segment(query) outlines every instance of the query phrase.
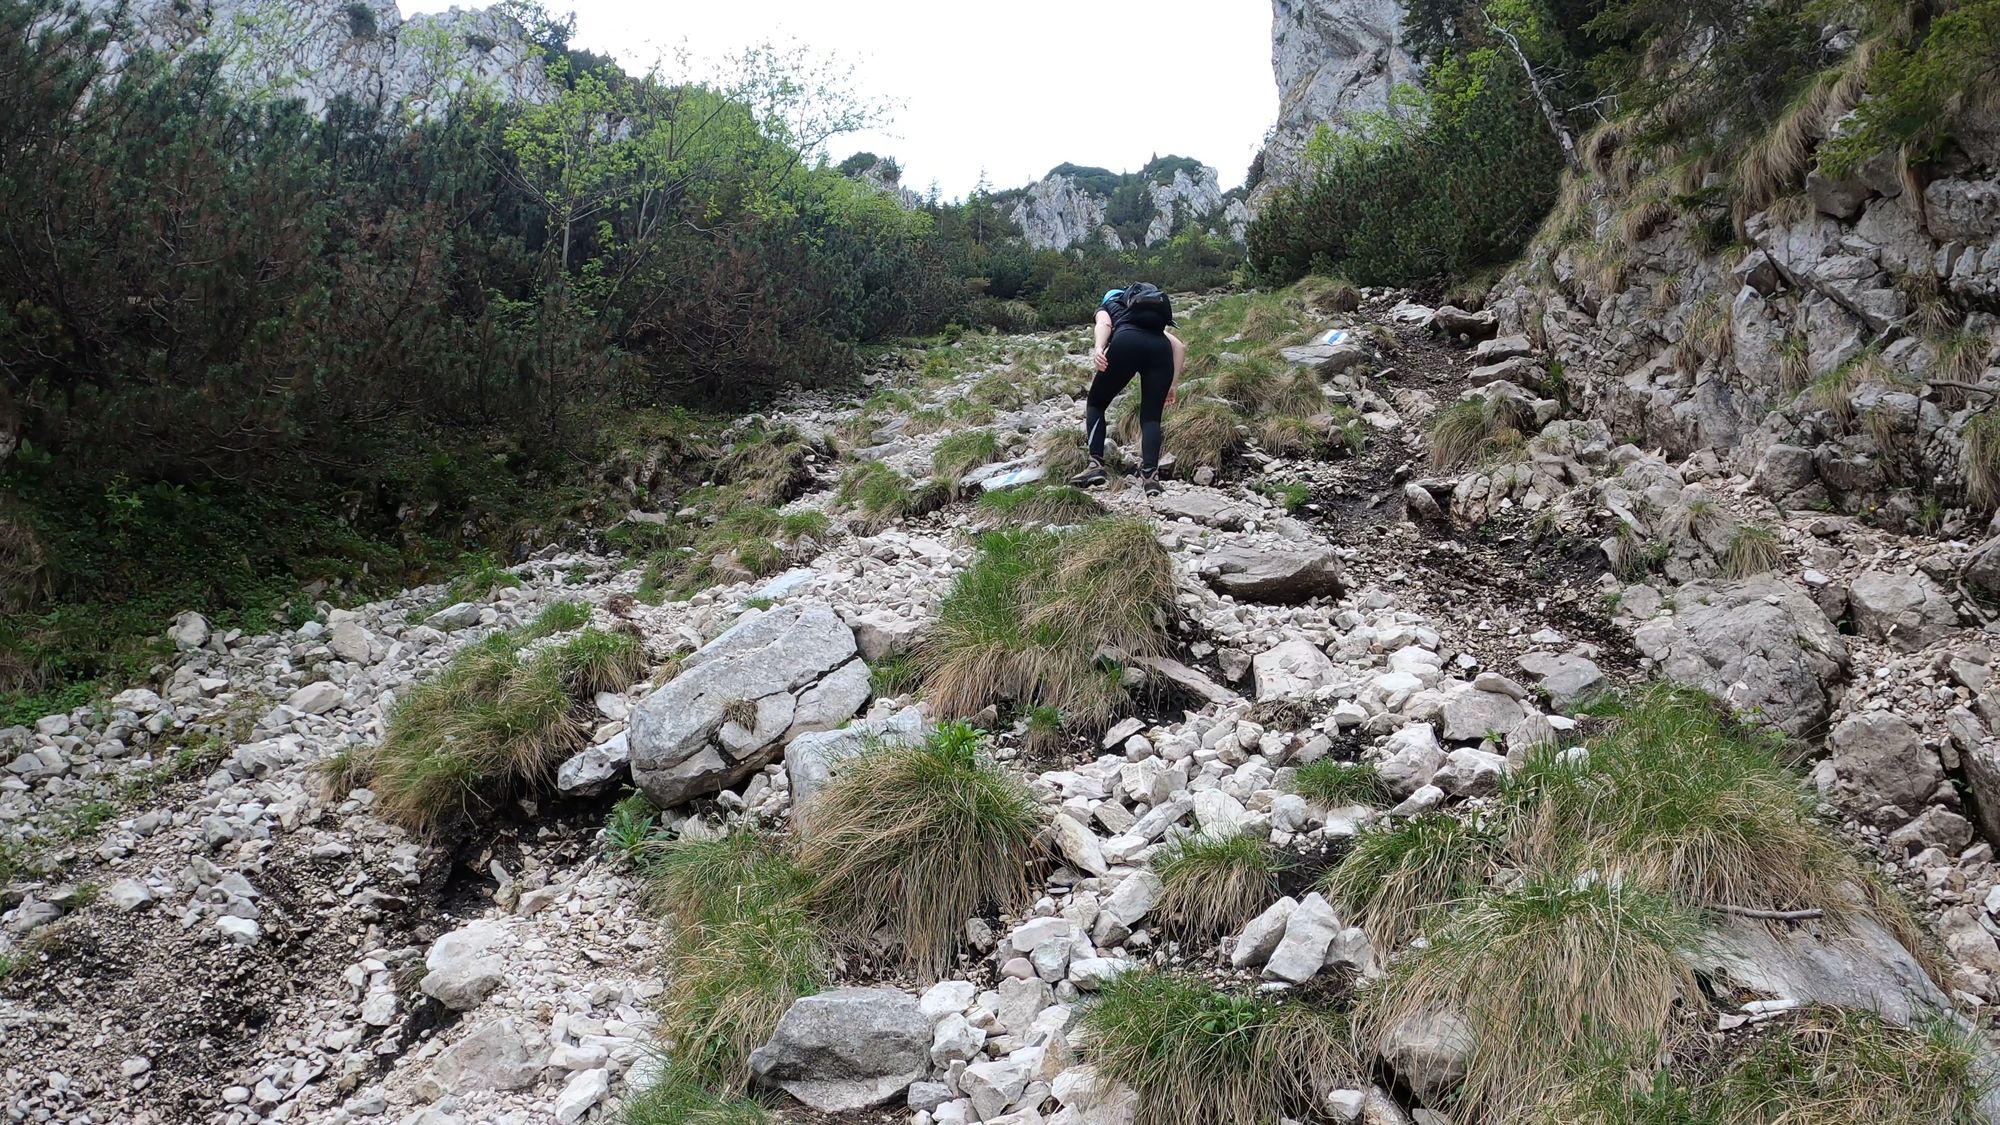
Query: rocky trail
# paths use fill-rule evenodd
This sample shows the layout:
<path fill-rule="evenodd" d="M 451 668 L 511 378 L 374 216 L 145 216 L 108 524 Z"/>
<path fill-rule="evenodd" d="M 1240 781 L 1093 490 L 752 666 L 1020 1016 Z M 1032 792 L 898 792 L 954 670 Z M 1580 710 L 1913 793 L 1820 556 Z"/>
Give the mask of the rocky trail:
<path fill-rule="evenodd" d="M 1722 951 L 1705 971 L 1720 1036 L 1810 1002 L 1972 1020 L 2000 998 L 2000 741 L 1993 630 L 1979 596 L 2000 588 L 2000 548 L 1878 529 L 1856 518 L 1779 506 L 1709 452 L 1670 461 L 1580 412 L 1539 350 L 1488 315 L 1440 311 L 1372 290 L 1353 314 L 1287 298 L 1286 357 L 1359 420 L 1360 449 L 1286 458 L 1245 442 L 1217 470 L 1181 471 L 1150 501 L 1127 479 L 1098 494 L 1110 513 L 1149 519 L 1174 565 L 1178 657 L 1127 671 L 1146 688 L 1133 718 L 1031 747 L 1017 715 L 984 715 L 998 761 L 1026 776 L 1048 819 L 1051 848 L 1026 913 L 973 919 L 942 983 L 856 956 L 822 995 L 798 1002 L 761 1055 L 779 1121 L 935 1125 L 1130 1122 L 1131 1103 L 1097 1097 L 1067 1031 L 1072 1014 L 1109 980 L 1140 964 L 1171 964 L 1254 989 L 1347 994 L 1392 956 L 1313 889 L 1364 828 L 1434 809 L 1480 810 L 1536 746 L 1574 741 L 1592 696 L 1663 677 L 1701 689 L 1793 736 L 1830 821 L 1913 901 L 1944 961 L 1935 985 L 1886 933 L 1841 942 L 1815 924 L 1724 926 Z M 0 1098 L 12 1122 L 399 1122 L 409 1125 L 607 1121 L 658 1073 L 663 921 L 638 869 L 602 839 L 606 815 L 629 781 L 654 799 L 663 833 L 701 839 L 740 819 L 781 833 L 867 737 L 917 736 L 930 720 L 911 688 L 870 674 L 914 647 L 994 516 L 974 498 L 1040 478 L 1049 435 L 1076 427 L 1086 360 L 1074 335 L 968 339 L 932 352 L 943 361 L 877 373 L 875 407 L 823 394 L 782 403 L 763 423 L 795 427 L 814 451 L 794 511 L 826 512 L 826 532 L 785 542 L 786 568 L 651 604 L 637 559 L 552 548 L 463 600 L 430 586 L 261 637 L 217 633 L 193 613 L 172 623 L 178 656 L 145 686 L 1 735 L 0 820 L 9 842 L 0 942 Z M 595 699 L 587 750 L 481 830 L 426 839 L 376 814 L 376 793 L 330 781 L 327 763 L 382 741 L 397 702 L 480 640 L 566 602 L 586 603 L 592 624 L 642 639 L 653 675 Z M 1257 834 L 1292 861 L 1276 900 L 1218 944 L 1176 940 L 1154 917 L 1162 886 L 1146 858 L 1181 831 Z M 939 446 L 975 424 L 912 425 L 914 418 L 983 396 L 996 382 L 1020 384 L 979 422 L 996 446 L 939 509 L 876 523 L 835 500 L 852 463 L 930 478 Z M 1320 1121 L 1446 1121 L 1430 1104 L 1456 1065 L 1451 1035 L 1418 1028 L 1359 1083 L 1317 1092 Z M 1382 801 L 1327 808 L 1290 791 L 1298 766 L 1326 758 L 1372 762 L 1386 790 Z M 1492 419 L 1476 456 L 1433 462 L 1437 417 L 1466 405 Z M 1305 344 L 1336 327 L 1342 344 Z"/>

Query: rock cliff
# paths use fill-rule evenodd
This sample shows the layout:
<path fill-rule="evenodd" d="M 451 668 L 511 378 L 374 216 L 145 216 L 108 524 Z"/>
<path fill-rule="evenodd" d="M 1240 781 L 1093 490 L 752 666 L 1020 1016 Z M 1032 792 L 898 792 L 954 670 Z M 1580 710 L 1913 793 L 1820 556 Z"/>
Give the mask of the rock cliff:
<path fill-rule="evenodd" d="M 1223 192 L 1216 168 L 1178 161 L 1169 167 L 1120 176 L 1098 169 L 1079 169 L 1064 165 L 1011 197 L 1009 214 L 1029 244 L 1038 249 L 1066 250 L 1099 236 L 1113 250 L 1147 247 L 1163 243 L 1189 225 L 1241 242 L 1250 217 L 1240 192 Z"/>
<path fill-rule="evenodd" d="M 1323 122 L 1338 130 L 1352 113 L 1386 110 L 1393 87 L 1418 80 L 1420 68 L 1401 43 L 1404 5 L 1397 0 L 1273 0 L 1273 67 L 1280 94 L 1279 117 L 1263 155 L 1265 183 L 1281 182 L 1297 172 L 1308 141 Z"/>
<path fill-rule="evenodd" d="M 383 110 L 420 118 L 441 112 L 452 98 L 476 87 L 504 100 L 541 101 L 550 91 L 541 56 L 515 20 L 496 7 L 403 18 L 392 0 L 205 0 L 137 0 L 125 7 L 106 54 L 113 64 L 137 51 L 201 48 L 222 52 L 231 82 L 256 96 L 299 97 L 310 112 L 321 113 L 342 94 Z M 90 0 L 89 9 L 112 21 L 119 7 L 115 0 Z"/>

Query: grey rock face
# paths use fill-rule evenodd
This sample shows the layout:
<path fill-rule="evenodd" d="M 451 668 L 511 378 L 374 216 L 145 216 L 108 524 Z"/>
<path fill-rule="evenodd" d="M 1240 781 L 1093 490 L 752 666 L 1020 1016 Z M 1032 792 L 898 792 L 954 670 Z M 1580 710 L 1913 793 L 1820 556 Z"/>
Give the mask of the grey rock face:
<path fill-rule="evenodd" d="M 1528 653 L 1519 660 L 1522 670 L 1548 693 L 1551 706 L 1560 711 L 1567 711 L 1602 691 L 1609 681 L 1594 662 L 1581 656 Z"/>
<path fill-rule="evenodd" d="M 1417 82 L 1422 70 L 1401 43 L 1404 6 L 1394 0 L 1273 0 L 1273 68 L 1280 95 L 1279 119 L 1265 154 L 1266 180 L 1290 179 L 1299 171 L 1307 143 L 1322 122 L 1339 131 L 1358 113 L 1384 111 L 1396 84 Z"/>
<path fill-rule="evenodd" d="M 1331 681 L 1335 674 L 1335 668 L 1330 659 L 1319 648 L 1303 638 L 1293 638 L 1257 655 L 1252 662 L 1258 701 L 1307 696 Z"/>
<path fill-rule="evenodd" d="M 1835 727 L 1829 738 L 1835 772 L 1845 782 L 1852 785 L 1867 804 L 1889 803 L 1912 815 L 1921 809 L 1943 779 L 1943 770 L 1935 754 L 1923 745 L 1915 728 L 1903 719 L 1889 712 L 1866 712 L 1848 718 Z"/>
<path fill-rule="evenodd" d="M 1712 585 L 1696 584 L 1683 587 L 1676 595 L 1679 613 L 1640 624 L 1633 639 L 1641 652 L 1660 663 L 1661 671 L 1674 681 L 1706 691 L 1745 716 L 1774 725 L 1792 735 L 1807 736 L 1822 728 L 1830 711 L 1828 687 L 1844 675 L 1849 661 L 1847 650 L 1823 612 L 1800 587 L 1769 578 Z"/>
<path fill-rule="evenodd" d="M 112 57 L 126 57 L 142 47 L 167 51 L 205 47 L 222 51 L 228 60 L 223 75 L 234 85 L 301 99 L 309 113 L 320 114 L 343 94 L 375 108 L 427 117 L 441 115 L 454 97 L 476 84 L 506 101 L 542 102 L 551 95 L 541 55 L 518 23 L 498 10 L 460 11 L 403 18 L 393 0 L 296 0 L 277 7 L 251 0 L 222 0 L 189 8 L 172 0 L 141 0 L 129 9 L 130 26 L 111 47 Z M 85 8 L 107 14 L 112 4 L 93 0 Z"/>
<path fill-rule="evenodd" d="M 1021 228 L 1024 240 L 1037 249 L 1067 250 L 1100 236 L 1113 251 L 1132 248 L 1106 223 L 1109 199 L 1067 175 L 1051 175 L 1023 190 L 1010 215 Z M 1238 199 L 1224 198 L 1217 170 L 1205 166 L 1192 173 L 1180 168 L 1169 182 L 1145 184 L 1155 215 L 1141 239 L 1146 246 L 1163 243 L 1184 226 L 1196 225 L 1241 241 L 1250 218 L 1248 208 Z"/>
<path fill-rule="evenodd" d="M 890 988 L 846 988 L 799 999 L 781 1020 L 770 1041 L 751 1054 L 750 1068 L 759 1080 L 782 1089 L 810 1107 L 825 1113 L 841 1113 L 881 1105 L 926 1075 L 933 1035 L 931 1022 L 922 1012 L 915 997 Z"/>
<path fill-rule="evenodd" d="M 669 808 L 738 783 L 774 758 L 803 701 L 812 700 L 812 721 L 832 726 L 835 700 L 852 699 L 854 693 L 808 692 L 815 684 L 853 660 L 858 652 L 853 632 L 826 605 L 794 604 L 750 615 L 687 659 L 679 676 L 646 698 L 633 712 L 629 734 L 633 781 L 658 807 Z"/>
<path fill-rule="evenodd" d="M 444 1093 L 458 1093 L 479 1090 L 516 1090 L 532 1084 L 539 1078 L 542 1069 L 539 1061 L 532 1058 L 523 1034 L 512 1019 L 498 1019 L 480 1026 L 440 1053 L 431 1073 L 432 1079 Z"/>
<path fill-rule="evenodd" d="M 1203 577 L 1216 591 L 1249 601 L 1273 604 L 1297 604 L 1315 597 L 1338 597 L 1344 588 L 1338 557 L 1329 549 L 1278 550 L 1223 547 L 1204 557 Z"/>
<path fill-rule="evenodd" d="M 1951 1014 L 1951 1001 L 1931 982 L 1913 956 L 1892 936 L 1866 917 L 1854 920 L 1843 933 L 1822 935 L 1808 929 L 1788 929 L 1781 934 L 1754 920 L 1727 917 L 1714 928 L 1694 959 L 1698 972 L 1727 984 L 1778 997 L 1877 1013 L 1890 1022 L 1906 1026 L 1921 1016 Z"/>
<path fill-rule="evenodd" d="M 1942 638 L 1958 626 L 1958 615 L 1942 587 L 1922 574 L 1891 574 L 1875 572 L 1858 576 L 1850 587 L 1850 606 L 1857 629 L 1864 634 L 1885 641 L 1904 651 L 1915 652 Z"/>

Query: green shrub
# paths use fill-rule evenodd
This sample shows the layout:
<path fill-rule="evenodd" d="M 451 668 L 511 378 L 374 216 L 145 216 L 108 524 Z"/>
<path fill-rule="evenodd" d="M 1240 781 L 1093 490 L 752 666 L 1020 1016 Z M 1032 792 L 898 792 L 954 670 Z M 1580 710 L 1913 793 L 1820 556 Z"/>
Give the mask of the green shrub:
<path fill-rule="evenodd" d="M 1357 1077 L 1359 1068 L 1349 1048 L 1347 1029 L 1340 1015 L 1308 1004 L 1219 991 L 1192 977 L 1149 968 L 1125 973 L 1106 984 L 1079 1014 L 1083 1058 L 1104 1082 L 1121 1084 L 1138 1094 L 1136 1125 L 1177 1125 L 1188 1122 L 1271 1122 L 1287 1114 L 1311 1115 L 1323 1093 Z"/>
<path fill-rule="evenodd" d="M 984 908 L 1019 909 L 1029 894 L 1028 868 L 1040 857 L 1043 819 L 1038 802 L 1024 784 L 986 756 L 979 732 L 954 722 L 937 727 L 921 745 L 883 745 L 846 764 L 805 810 L 800 826 L 799 863 L 814 879 L 813 900 L 831 926 L 856 948 L 865 948 L 883 930 L 892 936 L 904 961 L 928 979 L 937 979 L 948 968 L 966 920 Z"/>

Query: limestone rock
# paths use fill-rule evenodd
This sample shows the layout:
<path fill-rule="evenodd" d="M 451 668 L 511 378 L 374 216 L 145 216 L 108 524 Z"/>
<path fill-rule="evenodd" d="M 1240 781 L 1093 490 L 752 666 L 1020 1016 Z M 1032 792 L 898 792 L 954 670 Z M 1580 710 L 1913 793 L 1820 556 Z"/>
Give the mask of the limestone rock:
<path fill-rule="evenodd" d="M 1581 656 L 1531 652 L 1521 657 L 1519 663 L 1524 673 L 1548 693 L 1550 704 L 1557 711 L 1569 711 L 1602 691 L 1608 684 L 1607 677 L 1593 661 Z"/>
<path fill-rule="evenodd" d="M 1202 575 L 1216 591 L 1247 601 L 1275 604 L 1298 604 L 1316 597 L 1338 597 L 1344 589 L 1338 557 L 1328 548 L 1265 549 L 1231 546 L 1212 551 L 1203 561 Z"/>
<path fill-rule="evenodd" d="M 865 719 L 838 730 L 802 735 L 792 740 L 784 752 L 785 767 L 791 784 L 793 818 L 796 823 L 841 765 L 877 744 L 919 741 L 925 729 L 925 713 L 922 707 L 910 707 L 889 716 Z"/>
<path fill-rule="evenodd" d="M 1257 699 L 1261 702 L 1269 700 L 1310 696 L 1318 689 L 1331 683 L 1337 673 L 1332 662 L 1315 644 L 1301 638 L 1293 638 L 1257 655 L 1253 660 L 1253 673 Z"/>
<path fill-rule="evenodd" d="M 1924 746 L 1915 728 L 1902 718 L 1889 712 L 1864 712 L 1850 717 L 1835 727 L 1829 738 L 1835 774 L 1858 791 L 1865 804 L 1888 803 L 1912 815 L 1921 810 L 1944 776 L 1936 755 Z"/>
<path fill-rule="evenodd" d="M 502 981 L 505 965 L 497 950 L 505 938 L 504 931 L 492 923 L 476 922 L 441 936 L 434 942 L 425 959 L 426 970 L 419 989 L 453 1011 L 466 1011 L 477 1005 L 496 989 Z"/>
<path fill-rule="evenodd" d="M 1474 1032 L 1463 1016 L 1454 1011 L 1432 1010 L 1407 1016 L 1386 1030 L 1380 1050 L 1384 1063 L 1426 1103 L 1442 1104 L 1464 1079 L 1475 1042 Z"/>
<path fill-rule="evenodd" d="M 1307 895 L 1289 915 L 1282 938 L 1264 966 L 1264 976 L 1299 984 L 1311 979 L 1326 965 L 1328 950 L 1343 927 L 1329 902 L 1316 891 Z"/>
<path fill-rule="evenodd" d="M 1667 678 L 1709 692 L 1743 716 L 1775 725 L 1786 733 L 1805 738 L 1822 729 L 1830 709 L 1828 688 L 1844 674 L 1850 660 L 1845 646 L 1821 609 L 1800 587 L 1776 579 L 1762 578 L 1742 582 L 1684 586 L 1675 597 L 1680 610 L 1671 617 L 1649 619 L 1637 628 L 1633 639 L 1642 653 L 1658 662 Z"/>
<path fill-rule="evenodd" d="M 858 652 L 853 631 L 824 605 L 794 603 L 750 615 L 686 659 L 677 678 L 648 696 L 633 712 L 629 736 L 633 782 L 660 808 L 668 808 L 739 783 L 772 760 L 796 711 L 798 694 L 854 659 Z M 728 717 L 747 706 L 755 708 L 756 724 L 747 728 Z"/>
<path fill-rule="evenodd" d="M 1915 652 L 1946 636 L 1958 626 L 1958 615 L 1943 588 L 1923 574 L 1892 574 L 1873 572 L 1858 576 L 1850 586 L 1850 605 L 1856 628 L 1861 633 L 1885 641 L 1905 652 Z"/>
<path fill-rule="evenodd" d="M 798 999 L 781 1020 L 771 1039 L 751 1054 L 750 1069 L 760 1081 L 782 1089 L 810 1107 L 825 1113 L 842 1113 L 877 1106 L 898 1095 L 927 1073 L 933 1030 L 914 997 L 892 988 L 844 988 Z"/>
<path fill-rule="evenodd" d="M 541 1062 L 531 1056 L 522 1029 L 511 1019 L 496 1019 L 480 1025 L 439 1053 L 431 1071 L 432 1080 L 446 1093 L 463 1093 L 481 1090 L 516 1090 L 532 1084 L 540 1077 Z"/>

